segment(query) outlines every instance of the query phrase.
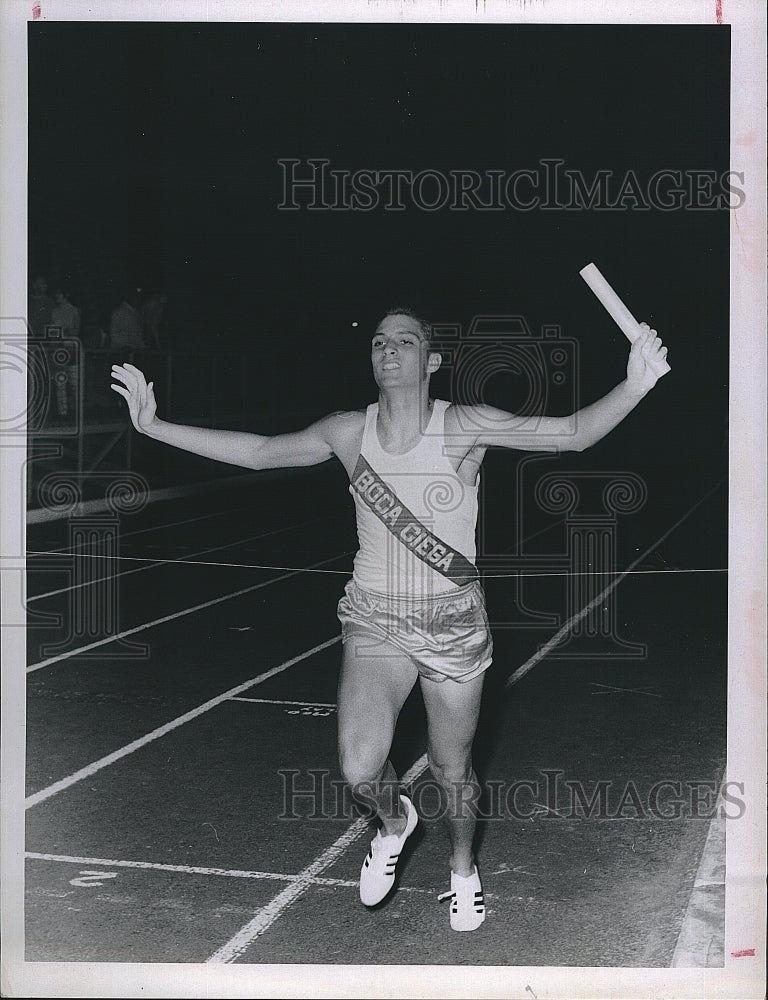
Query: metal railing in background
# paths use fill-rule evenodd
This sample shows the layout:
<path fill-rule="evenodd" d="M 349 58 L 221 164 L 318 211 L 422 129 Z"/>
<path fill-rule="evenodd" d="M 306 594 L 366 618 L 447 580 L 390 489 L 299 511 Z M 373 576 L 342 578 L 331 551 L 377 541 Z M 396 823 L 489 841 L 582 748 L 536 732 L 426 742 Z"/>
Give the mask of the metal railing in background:
<path fill-rule="evenodd" d="M 128 471 L 135 467 L 135 438 L 124 400 L 111 389 L 111 366 L 128 362 L 141 369 L 154 384 L 160 416 L 175 422 L 219 428 L 247 428 L 265 417 L 264 399 L 249 389 L 250 368 L 240 355 L 215 352 L 137 349 L 85 348 L 78 342 L 53 335 L 42 342 L 29 341 L 27 502 L 30 509 L 40 505 L 39 483 L 53 471 L 71 474 L 84 484 L 90 474 L 102 482 L 107 471 Z M 165 482 L 173 475 L 174 462 L 165 462 L 155 468 L 138 469 L 149 479 Z M 226 474 L 225 468 L 207 474 Z"/>

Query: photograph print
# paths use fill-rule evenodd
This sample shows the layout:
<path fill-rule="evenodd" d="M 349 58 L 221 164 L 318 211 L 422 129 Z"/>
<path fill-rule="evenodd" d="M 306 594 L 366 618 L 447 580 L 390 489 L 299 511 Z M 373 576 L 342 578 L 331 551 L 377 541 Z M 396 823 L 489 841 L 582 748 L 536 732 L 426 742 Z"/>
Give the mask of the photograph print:
<path fill-rule="evenodd" d="M 23 609 L 19 692 L 24 706 L 19 739 L 23 890 L 7 955 L 31 980 L 45 968 L 52 995 L 140 994 L 144 975 L 169 997 L 180 983 L 205 983 L 209 995 L 312 995 L 313 983 L 353 980 L 350 995 L 381 996 L 383 966 L 407 995 L 545 996 L 638 996 L 706 976 L 734 983 L 732 996 L 755 996 L 764 929 L 751 909 L 726 921 L 726 880 L 765 872 L 732 852 L 763 820 L 744 742 L 753 723 L 736 715 L 745 684 L 762 691 L 762 669 L 734 636 L 734 588 L 762 544 L 762 526 L 743 543 L 739 488 L 751 433 L 733 438 L 763 373 L 747 327 L 734 325 L 733 225 L 754 220 L 753 177 L 733 154 L 735 30 L 721 14 L 698 19 L 535 21 L 515 6 L 499 21 L 469 9 L 465 18 L 272 16 L 243 3 L 238 17 L 179 17 L 51 13 L 24 9 L 26 238 L 15 246 L 16 309 L 3 307 L 3 351 L 25 405 L 5 411 L 3 447 L 19 465 L 7 511 L 18 511 L 18 559 L 3 574 Z"/>

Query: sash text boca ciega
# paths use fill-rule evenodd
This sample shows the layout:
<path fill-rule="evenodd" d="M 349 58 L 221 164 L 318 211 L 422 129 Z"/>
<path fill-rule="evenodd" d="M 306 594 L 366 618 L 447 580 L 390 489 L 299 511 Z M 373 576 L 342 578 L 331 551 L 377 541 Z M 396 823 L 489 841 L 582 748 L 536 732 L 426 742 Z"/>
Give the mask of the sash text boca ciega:
<path fill-rule="evenodd" d="M 355 491 L 378 518 L 412 553 L 445 576 L 457 582 L 461 580 L 467 582 L 477 576 L 476 569 L 464 556 L 430 533 L 386 485 L 360 455 L 350 483 Z"/>

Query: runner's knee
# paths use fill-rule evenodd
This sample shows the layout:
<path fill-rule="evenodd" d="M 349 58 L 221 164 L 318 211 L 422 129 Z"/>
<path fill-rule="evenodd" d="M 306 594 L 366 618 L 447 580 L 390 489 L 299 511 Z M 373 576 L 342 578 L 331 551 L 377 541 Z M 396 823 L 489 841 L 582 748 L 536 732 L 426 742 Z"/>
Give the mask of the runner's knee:
<path fill-rule="evenodd" d="M 456 786 L 476 781 L 470 751 L 460 752 L 455 754 L 437 753 L 431 748 L 428 752 L 428 760 L 431 771 L 436 781 L 444 788 L 450 789 Z"/>
<path fill-rule="evenodd" d="M 361 785 L 376 782 L 380 779 L 387 760 L 389 748 L 370 743 L 341 741 L 339 747 L 339 760 L 344 779 L 351 786 Z"/>

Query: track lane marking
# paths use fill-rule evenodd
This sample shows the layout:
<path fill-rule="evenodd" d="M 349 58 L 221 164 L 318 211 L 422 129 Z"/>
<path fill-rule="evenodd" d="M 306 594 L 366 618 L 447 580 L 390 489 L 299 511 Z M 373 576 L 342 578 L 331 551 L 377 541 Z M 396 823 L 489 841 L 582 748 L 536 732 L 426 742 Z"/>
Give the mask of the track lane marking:
<path fill-rule="evenodd" d="M 634 569 L 642 561 L 660 544 L 664 541 L 726 481 L 722 479 L 690 508 L 687 512 L 655 541 L 606 587 L 582 609 L 574 614 L 547 642 L 520 667 L 515 670 L 506 683 L 507 689 L 516 683 L 560 643 L 574 625 L 580 621 L 622 582 Z"/>
<path fill-rule="evenodd" d="M 120 538 L 126 538 L 154 531 L 158 531 L 180 526 L 234 513 L 239 511 L 252 509 L 252 505 L 245 505 L 227 510 L 221 510 L 178 521 L 174 521 L 121 533 Z M 53 554 L 74 555 L 69 545 L 65 545 L 50 550 L 45 554 Z M 29 555 L 37 555 L 42 553 L 30 550 Z M 78 548 L 87 543 L 85 541 L 75 546 Z"/>
<path fill-rule="evenodd" d="M 315 708 L 331 708 L 335 709 L 337 707 L 336 703 L 329 703 L 274 699 L 254 698 L 235 696 L 230 700 L 252 703 L 279 705 L 304 706 Z"/>
<path fill-rule="evenodd" d="M 48 597 L 71 591 L 110 579 L 119 579 L 126 576 L 169 564 L 193 564 L 194 557 L 233 547 L 279 534 L 323 520 L 323 518 L 314 518 L 298 524 L 251 536 L 231 542 L 190 553 L 188 557 L 170 560 L 164 559 L 144 559 L 140 557 L 131 557 L 104 555 L 96 555 L 89 553 L 78 553 L 66 554 L 66 558 L 96 558 L 116 562 L 124 560 L 147 562 L 150 564 L 127 570 L 108 574 L 98 578 L 28 597 L 26 603 L 30 604 Z M 32 554 L 50 555 L 55 553 L 42 551 Z M 219 565 L 203 562 L 202 565 Z"/>
<path fill-rule="evenodd" d="M 234 687 L 145 735 L 30 796 L 25 801 L 25 810 L 46 800 L 121 759 L 226 701 L 238 694 L 273 677 L 309 657 L 341 641 L 341 636 L 337 635 L 259 675 Z"/>
<path fill-rule="evenodd" d="M 256 472 L 233 476 L 222 479 L 207 480 L 190 484 L 144 490 L 136 495 L 145 500 L 147 504 L 195 496 L 201 496 L 231 488 L 236 489 L 242 486 L 248 486 L 267 481 L 274 481 L 274 476 L 264 476 L 265 469 Z M 66 518 L 70 512 L 65 508 L 43 508 L 28 509 L 26 519 L 28 525 L 45 524 Z M 105 498 L 97 498 L 78 502 L 75 507 L 79 515 L 102 512 L 110 508 Z M 130 424 L 126 424 L 126 429 L 130 429 Z"/>
<path fill-rule="evenodd" d="M 175 559 L 166 559 L 158 560 L 152 557 L 118 556 L 79 553 L 65 556 L 65 558 L 84 558 L 118 561 L 152 563 L 147 568 L 169 565 L 193 565 L 214 567 L 271 570 L 284 570 L 301 569 L 306 572 L 323 572 L 331 574 L 343 575 L 348 571 L 314 570 L 270 564 L 219 562 L 204 560 L 195 560 L 192 556 Z M 560 578 L 586 576 L 593 578 L 604 576 L 614 577 L 617 571 L 586 571 L 578 573 L 565 570 L 561 571 L 531 572 L 514 570 L 506 573 L 490 573 L 481 571 L 482 580 L 501 579 Z M 670 568 L 624 571 L 625 575 L 640 576 L 690 574 L 728 574 L 728 567 L 691 567 L 689 568 Z M 28 603 L 35 600 L 76 588 L 71 587 L 28 598 Z M 109 575 L 76 586 L 85 586 L 111 578 Z M 59 553 L 41 551 L 30 554 L 37 555 L 55 555 Z M 114 576 L 128 575 L 139 570 L 125 572 Z M 221 548 L 231 547 L 227 544 Z M 217 551 L 213 549 L 205 551 Z"/>
<path fill-rule="evenodd" d="M 99 866 L 114 868 L 125 868 L 146 871 L 158 871 L 174 873 L 252 880 L 278 881 L 289 882 L 295 881 L 300 875 L 275 872 L 225 869 L 201 866 L 179 865 L 164 863 L 71 856 L 29 851 L 24 851 L 24 859 L 32 861 L 46 861 L 65 864 Z M 325 887 L 358 889 L 360 880 L 323 877 L 318 876 L 313 881 L 316 885 Z M 434 890 L 416 886 L 397 885 L 395 892 L 403 893 L 434 896 Z M 526 899 L 519 896 L 510 897 L 492 893 L 486 893 L 486 898 L 492 899 L 503 898 Z"/>
<path fill-rule="evenodd" d="M 71 856 L 29 851 L 24 852 L 25 859 L 80 865 L 115 867 L 144 870 L 259 880 L 270 880 L 292 882 L 300 876 L 285 873 L 245 870 L 234 870 L 203 866 L 179 865 L 144 861 L 124 860 Z M 358 885 L 357 881 L 338 879 L 317 879 L 318 884 L 354 887 Z"/>
<path fill-rule="evenodd" d="M 236 591 L 142 624 L 82 646 L 64 652 L 27 666 L 26 671 L 30 673 L 55 663 L 72 657 L 150 628 L 244 595 L 323 565 L 348 556 L 352 552 L 344 552 L 301 569 L 292 570 L 266 581 Z"/>
<path fill-rule="evenodd" d="M 191 558 L 157 560 L 150 557 L 112 556 L 93 554 L 77 554 L 65 558 L 80 558 L 149 563 L 153 564 L 144 568 L 150 569 L 159 566 L 204 566 L 218 568 L 239 568 L 270 571 L 293 570 L 300 572 L 308 572 L 325 573 L 337 575 L 349 575 L 347 570 L 321 570 L 305 567 L 286 566 L 270 564 L 239 563 L 198 560 Z M 111 578 L 109 575 L 77 586 L 84 586 Z M 125 572 L 114 576 L 128 575 L 135 570 Z M 55 591 L 41 596 L 49 596 L 63 591 Z M 353 554 L 349 552 L 341 555 Z M 66 590 L 75 588 L 62 588 Z M 29 600 L 37 600 L 36 597 Z"/>
<path fill-rule="evenodd" d="M 694 883 L 691 890 L 669 968 L 716 968 L 724 965 L 725 870 L 726 852 L 725 848 L 726 832 L 725 804 L 723 798 L 723 789 L 727 774 L 723 769 L 718 786 L 719 790 L 715 806 L 715 813 L 710 821 Z"/>

